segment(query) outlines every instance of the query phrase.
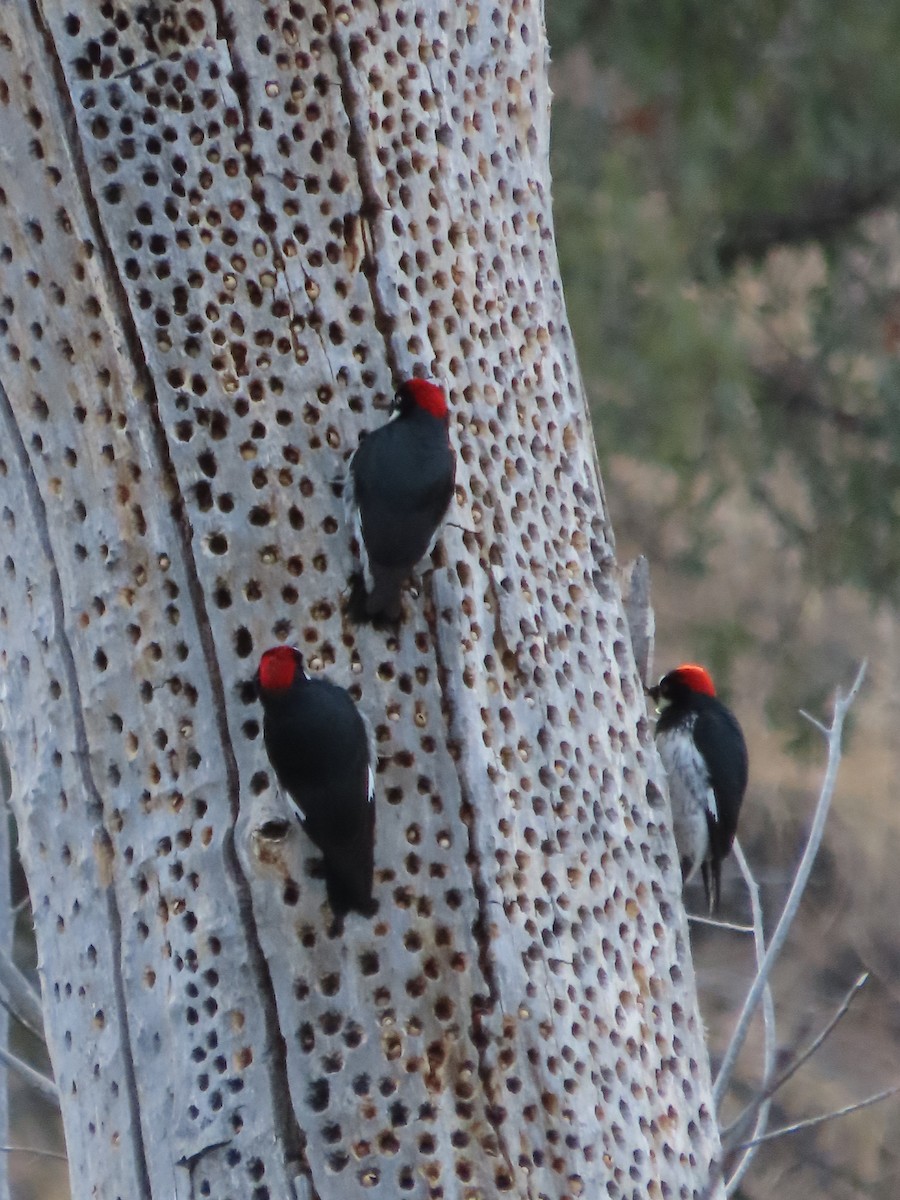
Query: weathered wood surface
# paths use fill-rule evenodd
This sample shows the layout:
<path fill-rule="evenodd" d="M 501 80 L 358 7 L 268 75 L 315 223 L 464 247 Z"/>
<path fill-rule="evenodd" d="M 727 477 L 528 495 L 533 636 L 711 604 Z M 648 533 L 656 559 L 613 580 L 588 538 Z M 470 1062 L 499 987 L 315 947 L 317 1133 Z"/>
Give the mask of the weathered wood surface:
<path fill-rule="evenodd" d="M 15 933 L 15 918 L 13 913 L 10 884 L 11 848 L 9 832 L 8 805 L 10 797 L 10 778 L 8 765 L 5 754 L 0 746 L 0 797 L 4 806 L 0 810 L 0 951 L 8 960 L 12 961 Z M 10 1087 L 9 1075 L 5 1067 L 0 1067 L 0 1145 L 9 1145 Z M 8 1154 L 0 1154 L 0 1200 L 10 1200 L 10 1175 Z M 5 1004 L 0 1014 L 0 1043 L 6 1050 L 9 1045 L 10 1019 Z M 5 988 L 0 981 L 0 996 L 6 1001 Z"/>
<path fill-rule="evenodd" d="M 399 1197 L 699 1196 L 718 1141 L 666 809 L 614 571 L 614 554 L 558 274 L 549 208 L 547 46 L 538 4 L 326 3 L 28 4 L 0 6 L 0 505 L 4 542 L 0 556 L 0 716 L 35 914 L 50 1048 L 62 1096 L 74 1197 Z M 378 737 L 377 918 L 349 918 L 343 938 L 331 937 L 309 845 L 293 824 L 282 843 L 259 835 L 264 821 L 287 816 L 265 759 L 250 683 L 260 651 L 280 637 L 297 641 L 313 665 L 354 690 Z M 384 419 L 371 406 L 417 369 L 447 385 L 460 464 L 452 518 L 397 638 L 346 626 L 339 605 L 352 558 L 336 483 L 360 432 Z"/>

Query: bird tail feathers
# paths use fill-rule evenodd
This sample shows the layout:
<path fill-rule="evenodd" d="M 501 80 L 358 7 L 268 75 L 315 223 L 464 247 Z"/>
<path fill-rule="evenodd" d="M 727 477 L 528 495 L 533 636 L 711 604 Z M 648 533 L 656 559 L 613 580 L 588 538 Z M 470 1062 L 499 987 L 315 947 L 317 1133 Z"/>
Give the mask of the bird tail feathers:
<path fill-rule="evenodd" d="M 355 624 L 371 623 L 376 627 L 395 626 L 401 621 L 403 614 L 401 590 L 408 573 L 407 568 L 394 568 L 371 565 L 372 587 L 368 591 L 362 571 L 355 573 L 350 579 L 350 594 L 345 606 L 346 613 Z"/>

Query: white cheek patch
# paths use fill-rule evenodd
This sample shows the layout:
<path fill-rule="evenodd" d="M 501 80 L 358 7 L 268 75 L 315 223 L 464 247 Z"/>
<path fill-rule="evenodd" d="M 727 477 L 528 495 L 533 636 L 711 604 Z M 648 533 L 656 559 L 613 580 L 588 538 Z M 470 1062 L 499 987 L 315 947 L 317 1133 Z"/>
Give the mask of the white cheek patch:
<path fill-rule="evenodd" d="M 375 773 L 370 765 L 367 772 L 368 788 L 367 799 L 369 803 L 373 803 L 375 798 Z"/>

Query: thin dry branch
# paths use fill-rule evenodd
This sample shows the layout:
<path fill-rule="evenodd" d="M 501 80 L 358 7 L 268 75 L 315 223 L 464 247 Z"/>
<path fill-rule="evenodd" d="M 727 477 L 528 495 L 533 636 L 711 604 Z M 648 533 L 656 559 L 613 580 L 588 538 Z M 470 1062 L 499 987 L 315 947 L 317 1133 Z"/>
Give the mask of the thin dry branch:
<path fill-rule="evenodd" d="M 803 896 L 821 841 L 834 792 L 841 759 L 841 739 L 845 718 L 862 685 L 867 664 L 863 662 L 851 687 L 845 696 L 839 689 L 835 697 L 832 725 L 825 731 L 828 744 L 827 766 L 808 839 L 783 910 L 764 958 L 748 994 L 713 1087 L 713 1100 L 717 1110 L 729 1083 L 756 1009 L 766 989 L 771 971 L 781 952 Z"/>
<path fill-rule="evenodd" d="M 848 1115 L 878 1103 L 900 1092 L 900 1082 L 880 1092 L 836 1110 L 810 1117 L 761 1135 L 752 1141 L 741 1144 L 737 1149 L 746 1149 L 800 1131 L 814 1127 L 834 1119 Z"/>
<path fill-rule="evenodd" d="M 773 1097 L 816 1052 L 847 1013 L 855 997 L 870 978 L 870 972 L 864 972 L 854 983 L 829 1021 L 809 1044 L 767 1088 L 761 1091 L 721 1133 L 722 1139 L 726 1138 L 745 1123 L 761 1104 Z"/>
<path fill-rule="evenodd" d="M 43 1041 L 43 1017 L 40 999 L 33 987 L 4 950 L 0 949 L 0 1004 L 30 1032 Z"/>
<path fill-rule="evenodd" d="M 12 1070 L 43 1099 L 60 1111 L 59 1095 L 54 1082 L 8 1051 L 0 1045 L 0 1061 Z"/>
<path fill-rule="evenodd" d="M 830 732 L 830 728 L 804 709 L 800 709 L 798 713 L 828 739 Z"/>
<path fill-rule="evenodd" d="M 59 1161 L 68 1162 L 67 1156 L 62 1153 L 40 1148 L 8 1145 L 0 1146 L 0 1153 L 21 1153 L 59 1160 Z"/>
<path fill-rule="evenodd" d="M 754 934 L 753 926 L 744 925 L 734 922 L 730 922 L 698 914 L 689 914 L 687 914 L 688 923 L 708 926 L 723 930 L 745 934 Z"/>
<path fill-rule="evenodd" d="M 758 973 L 763 969 L 766 950 L 763 916 L 759 888 L 738 840 L 734 840 L 734 853 L 748 890 L 752 914 L 754 941 Z M 775 1065 L 777 1038 L 774 1003 L 770 984 L 767 980 L 763 993 L 763 1013 L 764 1041 L 762 1089 L 765 1096 Z M 756 1145 L 750 1145 L 746 1149 L 741 1160 L 726 1183 L 726 1196 L 733 1196 L 756 1154 Z M 759 1104 L 753 1138 L 762 1135 L 767 1125 L 771 1101 L 766 1097 Z"/>

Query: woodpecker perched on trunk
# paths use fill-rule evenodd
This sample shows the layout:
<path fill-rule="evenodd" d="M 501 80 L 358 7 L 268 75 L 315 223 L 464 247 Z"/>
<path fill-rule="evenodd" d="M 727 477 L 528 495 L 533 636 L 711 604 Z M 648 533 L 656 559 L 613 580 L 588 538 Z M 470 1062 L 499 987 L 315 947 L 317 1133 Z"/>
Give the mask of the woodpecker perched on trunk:
<path fill-rule="evenodd" d="M 456 456 L 448 437 L 449 416 L 444 391 L 434 383 L 421 379 L 410 379 L 397 390 L 389 423 L 368 434 L 351 457 L 345 494 L 348 517 L 358 543 L 362 570 L 353 576 L 347 610 L 353 621 L 396 624 L 402 617 L 401 589 L 416 563 L 431 551 L 454 492 Z"/>
<path fill-rule="evenodd" d="M 306 833 L 323 854 L 327 897 L 338 923 L 346 912 L 353 909 L 367 916 L 374 915 L 373 886 L 375 815 L 373 754 L 368 727 L 347 690 L 324 679 L 309 677 L 304 670 L 302 654 L 295 647 L 277 646 L 262 654 L 257 674 L 258 693 L 264 709 L 263 731 L 266 751 L 279 782 L 290 797 Z"/>
<path fill-rule="evenodd" d="M 748 759 L 745 741 L 739 724 L 729 709 L 716 698 L 712 679 L 704 667 L 686 663 L 661 678 L 647 693 L 657 702 L 659 715 L 655 736 L 661 759 L 667 774 L 675 838 L 685 884 L 700 868 L 710 913 L 719 908 L 721 864 L 732 847 L 748 777 Z"/>

